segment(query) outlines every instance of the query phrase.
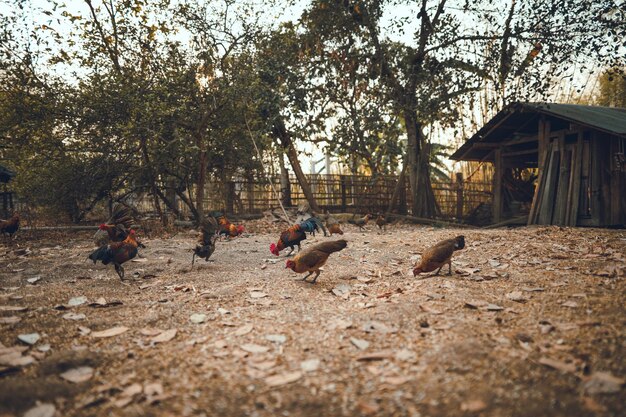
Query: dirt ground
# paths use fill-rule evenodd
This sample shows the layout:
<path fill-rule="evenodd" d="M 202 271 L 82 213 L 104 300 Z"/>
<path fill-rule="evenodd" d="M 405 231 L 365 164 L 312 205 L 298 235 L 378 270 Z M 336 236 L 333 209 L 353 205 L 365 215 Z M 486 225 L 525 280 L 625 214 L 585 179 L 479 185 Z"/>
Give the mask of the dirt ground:
<path fill-rule="evenodd" d="M 200 260 L 190 272 L 191 249 L 195 244 L 196 232 L 184 231 L 158 239 L 146 239 L 141 259 L 125 264 L 127 280 L 121 283 L 111 266 L 94 265 L 86 259 L 93 246 L 90 233 L 45 235 L 23 232 L 13 243 L 0 245 L 0 416 L 20 416 L 33 407 L 28 416 L 345 416 L 368 415 L 419 416 L 606 416 L 626 415 L 626 337 L 626 231 L 545 227 L 488 230 L 470 229 L 442 229 L 398 224 L 379 235 L 372 224 L 365 233 L 346 225 L 347 249 L 331 256 L 316 285 L 303 282 L 267 249 L 279 234 L 259 220 L 246 223 L 249 233 L 238 239 L 220 241 L 211 262 Z M 467 247 L 455 254 L 452 275 L 414 279 L 410 270 L 421 252 L 432 243 L 461 234 L 465 235 Z M 306 239 L 304 247 L 327 238 L 319 235 Z"/>

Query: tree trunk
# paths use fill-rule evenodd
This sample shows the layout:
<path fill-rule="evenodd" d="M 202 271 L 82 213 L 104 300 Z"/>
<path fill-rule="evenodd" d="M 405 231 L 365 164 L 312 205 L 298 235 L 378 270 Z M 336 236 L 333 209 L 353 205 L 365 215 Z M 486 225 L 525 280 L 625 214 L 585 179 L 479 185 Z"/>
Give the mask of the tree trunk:
<path fill-rule="evenodd" d="M 283 148 L 285 149 L 288 159 L 309 204 L 312 210 L 319 213 L 320 210 L 314 197 L 310 187 L 303 172 L 299 162 L 297 152 L 293 144 L 293 142 L 282 120 L 278 118 L 274 123 L 273 131 L 275 135 L 280 141 Z"/>
<path fill-rule="evenodd" d="M 402 190 L 405 186 L 405 181 L 407 168 L 408 164 L 404 162 L 403 168 L 399 176 L 390 201 L 386 213 L 388 214 L 392 212 L 394 208 L 395 203 L 399 196 Z"/>
<path fill-rule="evenodd" d="M 284 154 L 281 150 L 279 157 L 280 167 L 280 187 L 281 198 L 282 202 L 285 207 L 289 207 L 292 205 L 291 196 L 289 174 L 285 165 Z"/>
<path fill-rule="evenodd" d="M 412 200 L 412 214 L 417 217 L 432 218 L 439 212 L 438 206 L 435 200 L 430 179 L 430 168 L 429 163 L 430 149 L 429 145 L 425 141 L 421 131 L 421 125 L 418 123 L 416 113 L 411 109 L 406 109 L 404 113 L 405 124 L 408 138 L 407 155 L 408 170 L 407 171 L 411 190 Z"/>
<path fill-rule="evenodd" d="M 196 196 L 196 219 L 199 223 L 204 217 L 204 200 L 206 179 L 207 157 L 207 151 L 200 145 L 199 157 L 198 178 L 197 183 Z M 200 138 L 198 142 L 202 142 Z"/>

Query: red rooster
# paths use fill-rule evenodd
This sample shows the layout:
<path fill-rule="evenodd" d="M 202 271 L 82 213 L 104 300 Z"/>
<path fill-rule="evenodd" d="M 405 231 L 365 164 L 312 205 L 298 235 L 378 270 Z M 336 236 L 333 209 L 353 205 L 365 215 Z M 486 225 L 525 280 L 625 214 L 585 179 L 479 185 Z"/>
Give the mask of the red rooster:
<path fill-rule="evenodd" d="M 88 258 L 92 260 L 94 264 L 99 260 L 105 265 L 112 263 L 121 280 L 124 280 L 124 270 L 122 264 L 136 257 L 138 253 L 138 248 L 139 244 L 135 237 L 135 231 L 131 229 L 128 234 L 125 240 L 120 242 L 113 242 L 107 245 L 102 246 L 90 254 Z"/>
<path fill-rule="evenodd" d="M 245 232 L 244 226 L 240 225 L 235 225 L 229 222 L 225 215 L 221 214 L 223 215 L 217 216 L 217 220 L 219 227 L 218 234 L 227 236 L 232 237 L 236 237 L 240 235 Z"/>
<path fill-rule="evenodd" d="M 273 242 L 270 246 L 270 250 L 273 255 L 279 256 L 279 253 L 287 247 L 291 247 L 291 251 L 286 255 L 289 256 L 294 250 L 294 246 L 298 245 L 298 251 L 302 250 L 301 249 L 300 242 L 306 239 L 306 234 L 304 229 L 298 224 L 297 224 L 290 227 L 286 230 L 282 232 L 277 243 L 275 245 Z"/>
<path fill-rule="evenodd" d="M 19 228 L 20 218 L 19 213 L 15 212 L 10 219 L 6 220 L 0 220 L 0 232 L 3 236 L 8 234 L 11 239 L 18 230 Z"/>

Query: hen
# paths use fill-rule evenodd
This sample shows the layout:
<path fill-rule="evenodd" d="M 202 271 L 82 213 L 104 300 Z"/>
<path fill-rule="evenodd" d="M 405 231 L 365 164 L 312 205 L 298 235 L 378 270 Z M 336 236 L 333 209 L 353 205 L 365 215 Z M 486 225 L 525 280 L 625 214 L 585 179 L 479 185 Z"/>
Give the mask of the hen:
<path fill-rule="evenodd" d="M 282 232 L 277 243 L 276 244 L 272 243 L 270 246 L 270 250 L 273 255 L 279 256 L 279 253 L 287 247 L 290 247 L 291 251 L 286 255 L 289 256 L 294 250 L 294 246 L 298 246 L 298 252 L 301 248 L 300 242 L 306 239 L 306 235 L 305 231 L 299 223 L 290 227 L 286 230 Z"/>
<path fill-rule="evenodd" d="M 15 212 L 12 217 L 6 220 L 0 220 L 0 233 L 4 236 L 9 234 L 9 238 L 12 238 L 14 234 L 18 231 L 19 227 L 20 219 L 19 213 Z"/>
<path fill-rule="evenodd" d="M 336 223 L 328 225 L 328 230 L 330 235 L 336 234 L 343 235 L 343 232 L 340 227 L 339 223 Z"/>
<path fill-rule="evenodd" d="M 347 221 L 351 224 L 358 226 L 360 230 L 364 230 L 364 227 L 372 217 L 371 214 L 366 214 L 364 217 L 356 219 L 350 219 Z"/>
<path fill-rule="evenodd" d="M 347 245 L 347 241 L 341 238 L 340 240 L 324 242 L 313 246 L 295 256 L 293 259 L 287 260 L 286 267 L 292 269 L 294 272 L 299 273 L 310 272 L 301 280 L 305 281 L 308 277 L 314 273 L 316 273 L 311 283 L 315 283 L 320 273 L 320 269 L 326 262 L 330 254 L 343 250 Z"/>
<path fill-rule="evenodd" d="M 463 249 L 465 246 L 464 236 L 457 236 L 456 238 L 444 240 L 429 248 L 423 253 L 420 263 L 413 269 L 413 275 L 416 276 L 421 273 L 427 272 L 431 272 L 437 269 L 437 272 L 433 275 L 438 275 L 442 267 L 447 263 L 449 267 L 448 275 L 451 275 L 451 257 L 455 251 Z"/>
<path fill-rule="evenodd" d="M 201 229 L 202 235 L 199 241 L 200 244 L 195 247 L 192 259 L 192 268 L 194 264 L 196 255 L 197 257 L 204 258 L 207 262 L 215 249 L 215 243 L 218 237 L 217 233 L 218 229 L 217 221 L 212 217 L 207 217 L 201 224 Z"/>
<path fill-rule="evenodd" d="M 326 226 L 328 229 L 330 235 L 337 234 L 343 235 L 343 232 L 340 227 L 339 222 L 335 216 L 331 215 L 327 210 L 324 216 L 325 216 L 326 221 Z"/>
<path fill-rule="evenodd" d="M 112 263 L 121 280 L 124 280 L 124 270 L 122 264 L 136 257 L 138 252 L 138 247 L 139 245 L 135 237 L 135 232 L 131 228 L 125 240 L 120 242 L 112 242 L 107 245 L 102 246 L 90 254 L 88 258 L 94 262 L 101 261 L 105 265 Z"/>

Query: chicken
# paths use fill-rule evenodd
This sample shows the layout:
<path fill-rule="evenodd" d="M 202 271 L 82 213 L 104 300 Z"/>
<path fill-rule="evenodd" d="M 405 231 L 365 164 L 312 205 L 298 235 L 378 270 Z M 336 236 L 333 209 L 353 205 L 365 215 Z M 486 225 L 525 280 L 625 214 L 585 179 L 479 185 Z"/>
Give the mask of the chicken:
<path fill-rule="evenodd" d="M 114 207 L 110 218 L 104 223 L 99 226 L 99 229 L 94 236 L 94 241 L 98 247 L 108 244 L 110 242 L 120 242 L 125 240 L 128 234 L 128 230 L 130 229 L 134 222 L 132 208 L 118 202 Z"/>
<path fill-rule="evenodd" d="M 335 224 L 328 225 L 328 230 L 330 235 L 336 234 L 343 235 L 343 232 L 340 227 L 339 223 L 333 223 Z"/>
<path fill-rule="evenodd" d="M 465 246 L 464 236 L 457 236 L 456 238 L 444 240 L 431 247 L 424 251 L 420 262 L 413 270 L 413 275 L 416 276 L 421 273 L 427 272 L 431 272 L 437 269 L 437 272 L 433 275 L 438 275 L 442 267 L 447 263 L 449 267 L 448 275 L 451 275 L 451 257 L 455 251 L 463 249 Z"/>
<path fill-rule="evenodd" d="M 315 232 L 321 228 L 324 232 L 324 236 L 327 236 L 327 231 L 319 218 L 315 217 L 310 217 L 300 223 L 301 228 L 307 232 L 315 236 Z"/>
<path fill-rule="evenodd" d="M 0 232 L 3 236 L 8 235 L 11 240 L 14 234 L 18 231 L 19 227 L 20 219 L 19 213 L 15 212 L 10 219 L 4 220 L 0 220 Z"/>
<path fill-rule="evenodd" d="M 360 230 L 364 230 L 364 227 L 372 217 L 371 214 L 367 214 L 363 217 L 358 219 L 349 219 L 348 222 L 355 225 L 359 227 Z"/>
<path fill-rule="evenodd" d="M 379 213 L 377 215 L 376 224 L 379 228 L 380 230 L 384 232 L 386 227 L 387 222 L 385 217 L 383 214 Z"/>
<path fill-rule="evenodd" d="M 298 224 L 297 224 L 290 227 L 286 230 L 282 232 L 277 243 L 276 244 L 272 243 L 270 246 L 270 250 L 273 255 L 279 256 L 279 253 L 287 247 L 291 247 L 291 251 L 286 255 L 289 256 L 294 250 L 294 246 L 298 246 L 298 251 L 302 250 L 301 249 L 300 242 L 306 239 L 306 234 L 304 229 Z"/>
<path fill-rule="evenodd" d="M 131 229 L 128 234 L 125 240 L 121 242 L 112 242 L 106 245 L 103 245 L 90 254 L 88 258 L 95 262 L 100 261 L 105 265 L 112 263 L 121 280 L 124 280 L 124 270 L 122 264 L 136 257 L 138 253 L 138 248 L 139 244 L 136 239 L 135 235 L 135 231 Z"/>
<path fill-rule="evenodd" d="M 100 244 L 100 246 L 109 242 L 120 242 L 126 239 L 128 235 L 127 229 L 121 224 L 114 225 L 108 224 L 103 223 L 98 227 L 99 231 L 104 231 L 107 236 L 100 234 L 96 242 Z"/>
<path fill-rule="evenodd" d="M 192 259 L 192 268 L 194 264 L 196 256 L 203 258 L 208 262 L 210 257 L 215 249 L 215 243 L 218 237 L 217 233 L 218 229 L 218 224 L 215 218 L 207 216 L 201 224 L 201 229 L 202 235 L 199 241 L 200 244 L 195 247 Z"/>
<path fill-rule="evenodd" d="M 294 272 L 299 273 L 309 272 L 302 280 L 304 281 L 315 272 L 316 274 L 311 282 L 311 283 L 315 283 L 320 273 L 320 269 L 326 262 L 330 254 L 343 250 L 347 245 L 347 241 L 343 239 L 324 242 L 313 246 L 295 256 L 293 259 L 287 260 L 286 267 L 292 269 Z"/>
<path fill-rule="evenodd" d="M 343 235 L 343 232 L 340 227 L 339 222 L 335 216 L 331 215 L 327 210 L 324 216 L 325 216 L 326 221 L 326 226 L 328 229 L 330 235 L 337 234 Z"/>
<path fill-rule="evenodd" d="M 239 226 L 233 224 L 227 219 L 225 215 L 218 212 L 212 212 L 215 214 L 220 214 L 212 217 L 215 217 L 219 225 L 218 228 L 218 234 L 231 237 L 236 237 L 244 233 L 246 229 L 241 225 L 237 225 Z"/>

